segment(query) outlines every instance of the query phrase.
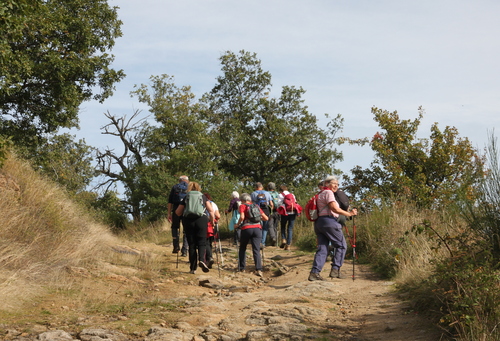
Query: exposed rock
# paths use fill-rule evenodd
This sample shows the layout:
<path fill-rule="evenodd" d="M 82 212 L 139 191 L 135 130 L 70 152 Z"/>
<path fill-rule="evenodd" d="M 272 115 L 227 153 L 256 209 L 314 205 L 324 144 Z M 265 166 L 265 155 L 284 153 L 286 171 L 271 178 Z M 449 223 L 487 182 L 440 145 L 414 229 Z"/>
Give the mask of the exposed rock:
<path fill-rule="evenodd" d="M 88 329 L 84 329 L 79 335 L 80 340 L 85 341 L 126 341 L 130 339 L 127 336 L 119 332 L 102 329 L 96 329 L 90 328 Z"/>
<path fill-rule="evenodd" d="M 45 332 L 39 335 L 36 339 L 36 340 L 45 341 L 69 341 L 78 340 L 73 338 L 70 334 L 64 331 L 60 330 L 54 330 L 56 331 L 51 331 Z"/>

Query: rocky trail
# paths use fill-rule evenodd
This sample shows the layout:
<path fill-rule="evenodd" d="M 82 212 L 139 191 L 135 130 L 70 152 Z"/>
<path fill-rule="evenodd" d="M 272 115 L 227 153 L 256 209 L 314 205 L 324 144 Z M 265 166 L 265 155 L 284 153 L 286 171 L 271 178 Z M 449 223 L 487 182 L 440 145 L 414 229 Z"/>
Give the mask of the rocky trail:
<path fill-rule="evenodd" d="M 195 274 L 190 274 L 186 257 L 178 257 L 171 253 L 171 245 L 165 246 L 144 243 L 131 246 L 115 246 L 115 261 L 105 262 L 94 268 L 68 268 L 75 280 L 73 287 L 78 289 L 79 295 L 61 298 L 57 294 L 34 304 L 34 312 L 45 311 L 45 315 L 26 316 L 22 319 L 2 321 L 0 325 L 0 337 L 5 340 L 29 341 L 34 340 L 56 341 L 79 340 L 89 341 L 116 340 L 141 340 L 148 341 L 171 340 L 191 341 L 282 340 L 379 340 L 389 341 L 410 340 L 442 340 L 440 331 L 425 318 L 413 312 L 410 305 L 394 292 L 392 282 L 381 280 L 365 265 L 355 265 L 354 281 L 352 277 L 352 260 L 347 259 L 343 271 L 345 279 L 330 279 L 328 262 L 322 272 L 325 281 L 307 281 L 314 254 L 301 252 L 292 248 L 286 251 L 277 247 L 266 247 L 264 251 L 264 279 L 254 275 L 251 251 L 247 250 L 247 273 L 236 273 L 236 248 L 223 240 L 223 253 L 210 272 L 204 274 L 199 268 Z M 82 307 L 83 298 L 93 294 L 101 304 L 116 306 L 115 310 L 103 310 L 97 301 L 94 315 L 91 309 Z M 144 266 L 162 263 L 162 271 L 144 273 Z"/>

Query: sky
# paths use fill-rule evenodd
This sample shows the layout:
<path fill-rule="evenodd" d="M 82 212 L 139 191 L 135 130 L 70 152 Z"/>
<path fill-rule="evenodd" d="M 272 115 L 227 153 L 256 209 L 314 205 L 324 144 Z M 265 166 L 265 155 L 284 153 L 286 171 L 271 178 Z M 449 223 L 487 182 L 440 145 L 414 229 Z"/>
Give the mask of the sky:
<path fill-rule="evenodd" d="M 398 113 L 402 119 L 416 119 L 420 105 L 425 111 L 418 137 L 429 137 L 431 125 L 436 121 L 442 131 L 447 126 L 456 127 L 461 137 L 468 137 L 474 147 L 483 149 L 495 127 L 500 126 L 500 2 L 485 0 L 422 0 L 418 1 L 398 0 L 358 1 L 336 0 L 260 0 L 246 1 L 224 0 L 110 0 L 109 5 L 119 7 L 118 14 L 123 23 L 123 34 L 111 52 L 115 57 L 114 68 L 123 69 L 127 76 L 116 87 L 114 95 L 103 103 L 86 102 L 81 105 L 80 130 L 72 132 L 96 148 L 111 147 L 121 151 L 120 142 L 102 134 L 101 127 L 108 123 L 103 113 L 107 111 L 116 116 L 131 116 L 136 109 L 148 115 L 148 108 L 129 95 L 135 85 L 149 84 L 149 77 L 167 74 L 174 77 L 177 87 L 189 85 L 197 98 L 211 90 L 222 73 L 219 58 L 227 51 L 237 52 L 243 50 L 256 54 L 264 70 L 272 75 L 272 97 L 279 97 L 283 85 L 305 88 L 304 102 L 310 112 L 318 117 L 320 126 L 325 124 L 324 113 L 334 116 L 340 114 L 344 119 L 344 129 L 337 135 L 353 138 L 372 137 L 379 129 L 370 111 L 373 106 Z M 337 146 L 344 154 L 344 160 L 334 165 L 346 174 L 356 165 L 368 167 L 374 157 L 369 147 Z"/>

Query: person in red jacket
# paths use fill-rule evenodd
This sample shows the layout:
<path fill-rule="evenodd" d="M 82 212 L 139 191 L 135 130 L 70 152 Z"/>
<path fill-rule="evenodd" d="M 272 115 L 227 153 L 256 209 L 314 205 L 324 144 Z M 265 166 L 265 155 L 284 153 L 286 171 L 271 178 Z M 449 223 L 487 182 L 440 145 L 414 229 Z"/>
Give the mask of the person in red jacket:
<path fill-rule="evenodd" d="M 255 266 L 255 276 L 263 277 L 262 268 L 262 261 L 260 253 L 260 245 L 262 238 L 262 227 L 260 222 L 252 222 L 250 218 L 252 215 L 250 210 L 258 208 L 260 214 L 260 218 L 262 221 L 266 221 L 270 218 L 262 211 L 262 209 L 252 202 L 252 199 L 249 193 L 243 193 L 240 197 L 242 203 L 239 208 L 240 216 L 238 223 L 238 225 L 241 230 L 239 253 L 239 259 L 238 270 L 244 273 L 246 265 L 246 249 L 249 242 L 252 246 L 252 249 Z M 253 204 L 255 207 L 251 208 Z"/>

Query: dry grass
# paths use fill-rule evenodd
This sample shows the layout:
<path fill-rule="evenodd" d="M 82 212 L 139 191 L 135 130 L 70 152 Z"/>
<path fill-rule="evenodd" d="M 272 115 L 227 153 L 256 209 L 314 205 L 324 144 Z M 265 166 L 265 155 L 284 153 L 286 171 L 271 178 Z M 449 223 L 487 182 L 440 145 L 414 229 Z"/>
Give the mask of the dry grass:
<path fill-rule="evenodd" d="M 363 240 L 367 245 L 368 256 L 374 263 L 386 267 L 385 274 L 393 276 L 396 281 L 403 284 L 415 283 L 427 278 L 434 267 L 431 261 L 451 256 L 448 250 L 438 237 L 453 236 L 462 232 L 465 224 L 458 217 L 435 211 L 420 210 L 407 203 L 398 203 L 390 207 L 385 208 L 365 216 L 361 216 L 358 223 L 358 240 Z M 422 226 L 425 220 L 435 231 L 427 229 L 418 230 L 417 226 Z"/>
<path fill-rule="evenodd" d="M 115 239 L 105 227 L 96 223 L 69 199 L 65 192 L 33 171 L 30 165 L 13 157 L 9 157 L 0 171 L 3 178 L 8 180 L 0 189 L 0 294 L 3 298 L 0 309 L 10 309 L 18 307 L 24 302 L 42 293 L 47 285 L 64 282 L 66 266 L 78 266 L 95 260 L 97 255 L 107 250 L 110 243 L 115 243 Z"/>

